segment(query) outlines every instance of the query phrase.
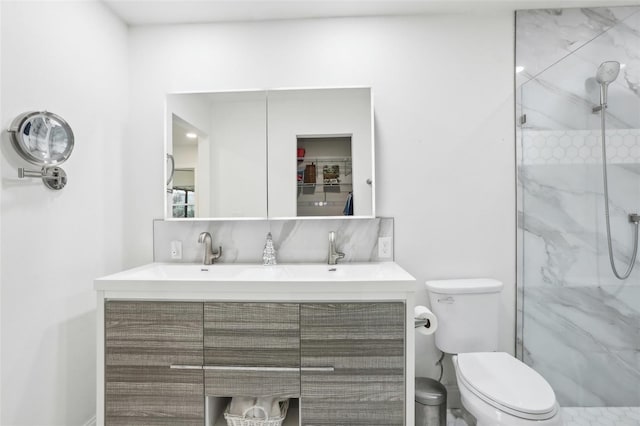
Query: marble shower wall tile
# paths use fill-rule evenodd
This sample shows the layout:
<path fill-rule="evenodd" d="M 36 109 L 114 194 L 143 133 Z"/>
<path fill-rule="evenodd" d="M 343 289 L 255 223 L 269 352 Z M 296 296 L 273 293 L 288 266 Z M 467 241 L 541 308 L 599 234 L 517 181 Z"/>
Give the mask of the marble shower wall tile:
<path fill-rule="evenodd" d="M 599 105 L 600 87 L 595 78 L 596 71 L 602 62 L 615 60 L 622 64 L 620 75 L 609 87 L 609 103 L 607 111 L 607 129 L 640 129 L 640 116 L 636 113 L 640 108 L 640 51 L 637 47 L 640 43 L 640 7 L 636 7 L 635 11 L 617 25 L 600 34 L 558 62 L 548 64 L 547 68 L 532 77 L 523 80 L 519 78 L 518 90 L 519 98 L 518 108 L 521 114 L 526 114 L 527 118 L 525 129 L 552 130 L 595 130 L 600 128 L 600 114 L 592 112 L 592 107 Z M 517 28 L 517 40 L 521 38 L 523 31 Z"/>
<path fill-rule="evenodd" d="M 520 163 L 524 165 L 545 164 L 601 164 L 602 160 L 601 135 L 600 130 L 528 130 L 522 131 L 523 157 Z M 640 164 L 640 129 L 608 129 L 606 133 L 607 147 L 607 164 Z"/>
<path fill-rule="evenodd" d="M 550 66 L 579 49 L 599 35 L 618 25 L 630 16 L 638 12 L 639 7 L 630 7 L 549 9 L 527 10 L 516 11 L 516 64 L 525 68 L 520 75 L 522 79 L 521 83 L 537 75 Z"/>
<path fill-rule="evenodd" d="M 393 218 L 375 218 L 373 219 L 329 219 L 275 220 L 180 221 L 160 220 L 154 221 L 154 262 L 174 262 L 197 263 L 202 261 L 202 246 L 196 242 L 200 232 L 211 232 L 214 247 L 222 246 L 223 254 L 219 263 L 262 263 L 262 253 L 267 233 L 271 231 L 279 263 L 327 262 L 328 244 L 328 232 L 335 231 L 338 250 L 346 254 L 342 262 L 393 261 L 393 249 L 391 259 L 378 259 L 378 237 L 393 237 Z M 173 240 L 182 241 L 183 255 L 182 260 L 172 260 L 170 254 L 170 245 Z"/>
<path fill-rule="evenodd" d="M 640 398 L 638 386 L 640 382 L 640 358 L 638 351 L 640 320 L 640 287 L 603 288 L 594 286 L 590 287 L 577 287 L 553 288 L 547 287 L 525 288 L 526 306 L 524 313 L 524 361 L 545 377 L 552 387 L 561 406 L 638 406 Z"/>
<path fill-rule="evenodd" d="M 609 264 L 604 209 L 604 201 L 601 165 L 589 165 L 547 166 L 541 165 L 523 166 L 519 168 L 519 178 L 522 182 L 524 211 L 520 212 L 523 235 L 523 245 L 520 250 L 526 255 L 523 267 L 523 283 L 528 286 L 618 286 L 622 283 L 613 276 Z M 627 165 L 610 165 L 608 169 L 610 218 L 614 257 L 620 271 L 629 263 L 633 248 L 634 227 L 628 220 L 628 213 L 640 211 L 640 164 Z M 626 283 L 640 283 L 640 259 L 636 259 L 637 268 Z"/>
<path fill-rule="evenodd" d="M 599 103 L 599 89 L 594 77 L 598 65 L 605 60 L 617 60 L 625 64 L 617 80 L 610 85 L 610 100 L 607 117 L 607 125 L 609 138 L 608 157 L 613 163 L 638 163 L 640 116 L 639 82 L 640 78 L 640 30 L 640 7 L 526 10 L 516 12 L 516 64 L 525 69 L 516 75 L 516 157 L 518 165 L 551 164 L 595 164 L 601 162 L 601 149 L 599 145 L 600 116 L 592 112 L 593 106 Z M 517 268 L 516 355 L 522 359 L 523 292 L 524 270 L 531 271 L 531 262 L 525 261 L 524 240 L 524 205 L 525 193 L 521 177 L 527 175 L 519 171 L 517 180 L 518 246 Z M 520 125 L 520 118 L 526 114 L 527 120 L 525 125 Z M 602 263 L 600 254 L 598 264 Z"/>
<path fill-rule="evenodd" d="M 640 209 L 640 6 L 630 7 L 524 11 L 516 13 L 516 61 L 526 69 L 517 76 L 516 119 L 526 113 L 526 123 L 518 127 L 517 138 L 518 276 L 516 330 L 517 354 L 546 378 L 554 389 L 561 405 L 578 406 L 640 406 L 640 279 L 640 260 L 636 260 L 636 268 L 628 280 L 621 282 L 614 277 L 609 262 L 605 225 L 600 136 L 600 115 L 591 111 L 599 102 L 599 86 L 595 80 L 596 69 L 602 61 L 615 60 L 624 65 L 617 80 L 609 86 L 609 106 L 606 117 L 611 223 L 615 262 L 620 270 L 625 270 L 633 248 L 633 227 L 626 216 Z"/>
<path fill-rule="evenodd" d="M 531 165 L 519 167 L 519 178 L 522 183 L 524 210 L 519 213 L 522 238 L 523 267 L 518 290 L 519 350 L 525 362 L 533 367 L 551 383 L 561 405 L 621 405 L 640 406 L 640 323 L 640 259 L 636 260 L 636 269 L 625 283 L 613 277 L 609 263 L 605 225 L 601 167 L 595 164 L 571 165 Z M 640 164 L 609 166 L 611 226 L 615 260 L 619 270 L 626 269 L 633 247 L 633 226 L 628 222 L 627 213 L 640 209 Z"/>

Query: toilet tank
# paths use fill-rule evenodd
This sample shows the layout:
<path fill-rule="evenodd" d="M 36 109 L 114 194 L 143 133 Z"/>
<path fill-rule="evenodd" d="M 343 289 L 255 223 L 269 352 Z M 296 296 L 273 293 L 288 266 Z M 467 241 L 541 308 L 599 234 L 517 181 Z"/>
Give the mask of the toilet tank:
<path fill-rule="evenodd" d="M 426 285 L 432 310 L 438 320 L 438 327 L 435 333 L 435 344 L 442 352 L 454 354 L 470 352 L 489 352 L 498 350 L 500 293 L 504 285 L 498 280 L 480 278 L 478 279 L 466 279 L 427 281 Z"/>

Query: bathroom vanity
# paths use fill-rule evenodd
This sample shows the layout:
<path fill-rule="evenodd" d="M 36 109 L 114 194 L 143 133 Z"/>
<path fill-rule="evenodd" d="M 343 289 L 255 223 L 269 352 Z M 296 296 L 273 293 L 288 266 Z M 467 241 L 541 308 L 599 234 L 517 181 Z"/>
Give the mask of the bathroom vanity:
<path fill-rule="evenodd" d="M 394 262 L 375 263 L 330 265 L 306 264 L 265 266 L 229 264 L 225 265 L 151 264 L 98 279 L 94 283 L 98 296 L 97 321 L 97 425 L 225 425 L 222 412 L 230 396 L 275 396 L 294 399 L 284 425 L 414 425 L 414 350 L 413 305 L 415 279 Z"/>

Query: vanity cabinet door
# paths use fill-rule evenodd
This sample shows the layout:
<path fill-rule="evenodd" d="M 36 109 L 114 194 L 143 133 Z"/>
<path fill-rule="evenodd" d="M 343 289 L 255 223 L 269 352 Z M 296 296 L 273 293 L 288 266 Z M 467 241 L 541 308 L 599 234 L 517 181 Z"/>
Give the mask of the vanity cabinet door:
<path fill-rule="evenodd" d="M 404 339 L 405 307 L 403 303 L 386 303 L 373 303 L 300 304 L 301 363 L 301 424 L 306 426 L 321 425 L 403 425 L 405 414 L 405 344 Z"/>
<path fill-rule="evenodd" d="M 203 363 L 203 304 L 186 302 L 148 302 L 108 301 L 105 305 L 105 424 L 109 426 L 140 426 L 145 425 L 200 426 L 204 425 Z"/>
<path fill-rule="evenodd" d="M 213 302 L 204 304 L 204 344 L 205 394 L 213 396 L 266 396 L 299 397 L 300 391 L 300 358 L 299 305 L 290 303 L 255 303 Z"/>

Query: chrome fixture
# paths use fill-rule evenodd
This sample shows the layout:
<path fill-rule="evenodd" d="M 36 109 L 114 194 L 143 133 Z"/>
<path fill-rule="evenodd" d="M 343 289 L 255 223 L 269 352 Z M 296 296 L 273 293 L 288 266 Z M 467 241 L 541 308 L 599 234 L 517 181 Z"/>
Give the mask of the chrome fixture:
<path fill-rule="evenodd" d="M 14 119 L 8 130 L 11 135 L 11 141 L 14 148 L 20 157 L 30 163 L 42 167 L 40 171 L 28 170 L 18 167 L 18 178 L 38 177 L 42 179 L 44 184 L 50 189 L 59 190 L 63 188 L 67 182 L 66 172 L 58 166 L 69 158 L 74 146 L 74 135 L 68 123 L 58 115 L 47 111 L 35 112 L 22 113 Z"/>
<path fill-rule="evenodd" d="M 593 113 L 607 108 L 608 86 L 611 82 L 615 81 L 619 74 L 620 68 L 620 63 L 616 61 L 604 61 L 598 68 L 596 74 L 596 80 L 600 85 L 600 106 L 593 108 Z"/>
<path fill-rule="evenodd" d="M 222 248 L 220 245 L 218 251 L 214 252 L 212 245 L 212 238 L 209 232 L 202 232 L 198 238 L 198 243 L 204 244 L 203 265 L 213 265 L 214 261 L 220 258 L 222 254 Z"/>
<path fill-rule="evenodd" d="M 329 265 L 333 265 L 337 264 L 338 260 L 344 258 L 345 254 L 336 250 L 335 239 L 335 231 L 331 231 L 329 234 L 329 240 L 328 263 Z"/>
<path fill-rule="evenodd" d="M 41 171 L 26 170 L 25 168 L 18 168 L 18 178 L 34 177 L 38 178 L 42 178 L 44 184 L 48 189 L 58 190 L 62 189 L 67 183 L 67 177 L 66 173 L 62 168 L 55 166 L 43 166 Z"/>
<path fill-rule="evenodd" d="M 431 325 L 430 319 L 414 318 L 414 322 L 415 328 L 426 327 L 430 327 Z"/>
<path fill-rule="evenodd" d="M 620 69 L 620 63 L 616 61 L 606 61 L 599 66 L 596 73 L 596 80 L 601 85 L 600 89 L 600 106 L 593 108 L 594 112 L 600 111 L 601 121 L 602 168 L 604 193 L 605 216 L 608 251 L 611 268 L 616 278 L 623 280 L 629 277 L 635 264 L 638 247 L 638 231 L 640 219 L 640 215 L 636 213 L 628 214 L 629 222 L 634 225 L 634 246 L 630 261 L 626 271 L 621 275 L 616 268 L 613 253 L 610 220 L 607 169 L 606 141 L 605 128 L 606 123 L 605 114 L 607 107 L 607 95 L 608 85 L 618 77 Z"/>
<path fill-rule="evenodd" d="M 272 238 L 272 234 L 269 232 L 267 235 L 265 245 L 263 252 L 263 265 L 267 266 L 272 265 L 277 265 L 276 256 L 276 252 L 274 247 Z"/>

